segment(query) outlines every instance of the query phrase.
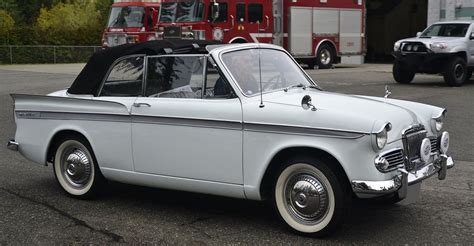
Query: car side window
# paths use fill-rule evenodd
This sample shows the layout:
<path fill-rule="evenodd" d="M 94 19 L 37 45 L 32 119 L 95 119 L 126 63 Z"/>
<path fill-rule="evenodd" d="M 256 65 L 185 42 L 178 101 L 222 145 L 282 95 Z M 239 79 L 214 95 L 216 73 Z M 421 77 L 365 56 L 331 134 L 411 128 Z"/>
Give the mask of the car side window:
<path fill-rule="evenodd" d="M 221 75 L 212 62 L 212 61 L 208 60 L 207 67 L 205 86 L 204 98 L 208 99 L 219 98 L 231 98 L 234 94 L 231 87 L 226 79 Z"/>
<path fill-rule="evenodd" d="M 204 67 L 206 60 L 206 56 L 162 56 L 158 57 L 148 57 L 147 74 L 145 96 L 150 97 L 179 98 L 202 98 L 203 95 Z"/>
<path fill-rule="evenodd" d="M 109 96 L 132 97 L 141 95 L 142 91 L 143 78 L 144 58 L 143 56 L 132 56 L 121 60 L 115 64 L 109 73 L 104 83 L 99 96 Z"/>

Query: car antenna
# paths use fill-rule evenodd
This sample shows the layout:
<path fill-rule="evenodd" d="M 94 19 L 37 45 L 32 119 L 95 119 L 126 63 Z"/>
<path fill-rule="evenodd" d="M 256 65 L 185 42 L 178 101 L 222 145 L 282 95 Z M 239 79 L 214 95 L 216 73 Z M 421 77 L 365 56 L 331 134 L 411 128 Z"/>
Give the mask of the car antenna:
<path fill-rule="evenodd" d="M 258 56 L 259 72 L 259 76 L 260 94 L 260 103 L 259 107 L 262 108 L 266 105 L 263 104 L 263 96 L 262 83 L 261 60 L 261 53 L 260 44 L 257 39 L 258 52 Z M 260 23 L 261 22 L 257 21 L 258 25 L 258 32 L 260 32 Z"/>

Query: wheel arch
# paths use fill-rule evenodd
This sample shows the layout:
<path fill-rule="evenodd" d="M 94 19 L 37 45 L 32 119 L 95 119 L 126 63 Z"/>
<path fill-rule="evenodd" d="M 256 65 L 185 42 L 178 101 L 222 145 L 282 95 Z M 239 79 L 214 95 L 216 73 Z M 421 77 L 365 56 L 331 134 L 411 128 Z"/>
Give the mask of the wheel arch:
<path fill-rule="evenodd" d="M 341 163 L 334 155 L 327 151 L 321 148 L 314 147 L 300 146 L 293 146 L 291 147 L 287 147 L 280 150 L 275 154 L 273 156 L 268 164 L 261 180 L 259 190 L 260 196 L 262 200 L 266 200 L 271 193 L 272 184 L 275 178 L 278 170 L 284 162 L 287 159 L 291 156 L 298 155 L 303 155 L 312 156 L 320 158 L 328 163 L 332 163 L 335 165 L 329 165 L 329 167 L 338 177 L 341 181 L 350 186 L 350 181 L 348 177 L 344 168 Z"/>
<path fill-rule="evenodd" d="M 330 45 L 330 47 L 332 47 L 335 56 L 338 56 L 337 51 L 336 45 L 334 41 L 330 39 L 324 39 L 322 40 L 317 44 L 315 49 L 314 51 L 314 55 L 317 56 L 317 53 L 321 45 L 326 44 Z"/>
<path fill-rule="evenodd" d="M 248 43 L 248 42 L 244 37 L 238 36 L 239 37 L 235 37 L 231 39 L 228 43 L 230 44 L 241 43 Z"/>
<path fill-rule="evenodd" d="M 48 142 L 48 144 L 46 152 L 45 164 L 52 161 L 54 154 L 54 152 L 58 146 L 57 145 L 57 141 L 65 137 L 72 136 L 80 137 L 85 139 L 91 147 L 93 150 L 92 143 L 89 137 L 88 138 L 88 134 L 81 130 L 76 128 L 62 128 L 64 129 L 59 129 L 54 132 L 50 138 Z"/>

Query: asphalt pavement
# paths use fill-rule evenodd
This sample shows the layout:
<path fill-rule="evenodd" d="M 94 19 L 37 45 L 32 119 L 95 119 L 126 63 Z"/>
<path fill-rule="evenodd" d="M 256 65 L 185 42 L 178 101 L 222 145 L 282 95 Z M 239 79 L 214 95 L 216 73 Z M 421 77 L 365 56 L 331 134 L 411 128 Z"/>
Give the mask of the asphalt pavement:
<path fill-rule="evenodd" d="M 280 223 L 270 207 L 264 203 L 183 192 L 141 187 L 116 183 L 108 183 L 107 190 L 99 199 L 90 201 L 78 200 L 67 196 L 56 182 L 51 166 L 47 167 L 25 160 L 22 156 L 3 147 L 10 138 L 14 137 L 15 125 L 13 121 L 12 101 L 8 93 L 44 94 L 68 87 L 84 64 L 67 64 L 63 65 L 28 65 L 0 66 L 0 244 L 66 244 L 142 243 L 167 244 L 355 244 L 474 244 L 474 80 L 459 88 L 447 87 L 439 76 L 417 75 L 413 83 L 404 86 L 393 82 L 390 65 L 339 66 L 335 69 L 325 70 L 308 70 L 308 72 L 325 90 L 344 93 L 378 96 L 383 96 L 387 84 L 393 98 L 404 99 L 446 107 L 449 113 L 444 128 L 450 132 L 451 140 L 450 152 L 456 163 L 456 167 L 448 171 L 447 179 L 441 182 L 434 177 L 423 182 L 420 199 L 417 203 L 408 205 L 386 205 L 365 201 L 355 201 L 352 212 L 342 229 L 330 237 L 319 239 L 298 236 L 289 231 Z"/>

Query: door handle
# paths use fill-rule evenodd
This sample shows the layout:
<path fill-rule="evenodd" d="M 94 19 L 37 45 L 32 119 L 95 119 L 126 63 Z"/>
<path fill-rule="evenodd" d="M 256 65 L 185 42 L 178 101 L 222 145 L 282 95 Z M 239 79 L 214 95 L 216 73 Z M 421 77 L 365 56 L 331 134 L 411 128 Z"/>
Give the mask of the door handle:
<path fill-rule="evenodd" d="M 141 106 L 151 107 L 151 105 L 147 103 L 133 103 L 133 106 L 136 107 L 143 107 Z"/>

